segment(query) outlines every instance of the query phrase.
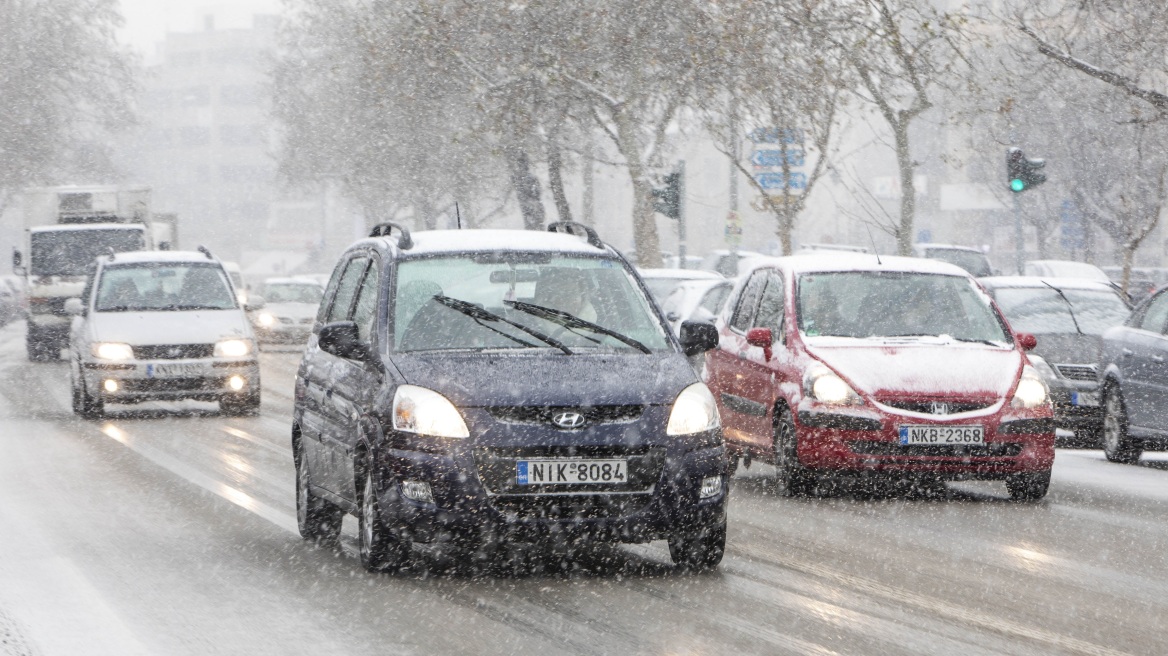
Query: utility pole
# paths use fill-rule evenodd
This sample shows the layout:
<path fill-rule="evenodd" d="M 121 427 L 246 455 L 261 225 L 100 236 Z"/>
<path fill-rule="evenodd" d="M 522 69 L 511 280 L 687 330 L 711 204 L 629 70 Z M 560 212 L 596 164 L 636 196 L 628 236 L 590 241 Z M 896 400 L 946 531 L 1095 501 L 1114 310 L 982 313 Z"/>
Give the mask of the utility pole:
<path fill-rule="evenodd" d="M 686 244 L 686 191 L 685 160 L 679 161 L 677 171 L 679 176 L 678 189 L 678 205 L 677 209 L 678 231 L 679 245 L 678 243 L 679 264 L 679 268 L 686 269 L 686 257 L 687 253 Z"/>
<path fill-rule="evenodd" d="M 739 127 L 736 102 L 731 106 L 731 117 L 730 132 L 732 140 L 732 161 L 729 168 L 729 214 L 727 224 L 737 217 L 739 208 L 738 177 L 737 164 L 740 160 L 740 150 Z M 729 244 L 730 248 L 730 261 L 735 263 L 735 270 L 737 270 L 737 261 L 738 239 L 731 239 Z"/>

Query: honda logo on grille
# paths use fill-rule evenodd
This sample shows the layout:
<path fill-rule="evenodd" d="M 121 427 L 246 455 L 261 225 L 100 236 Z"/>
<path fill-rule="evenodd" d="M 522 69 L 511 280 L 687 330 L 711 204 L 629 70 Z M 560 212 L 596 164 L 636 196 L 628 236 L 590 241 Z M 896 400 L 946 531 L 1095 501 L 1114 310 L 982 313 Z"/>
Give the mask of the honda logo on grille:
<path fill-rule="evenodd" d="M 176 358 L 181 355 L 182 351 L 180 347 L 172 347 L 167 349 L 166 353 L 168 357 Z"/>
<path fill-rule="evenodd" d="M 946 415 L 951 413 L 951 404 L 939 402 L 932 402 L 930 405 L 930 410 L 931 414 Z"/>
<path fill-rule="evenodd" d="M 552 415 L 552 423 L 560 428 L 569 429 L 574 429 L 583 427 L 585 423 L 585 418 L 581 413 L 573 411 L 566 411 L 562 412 L 558 412 Z"/>

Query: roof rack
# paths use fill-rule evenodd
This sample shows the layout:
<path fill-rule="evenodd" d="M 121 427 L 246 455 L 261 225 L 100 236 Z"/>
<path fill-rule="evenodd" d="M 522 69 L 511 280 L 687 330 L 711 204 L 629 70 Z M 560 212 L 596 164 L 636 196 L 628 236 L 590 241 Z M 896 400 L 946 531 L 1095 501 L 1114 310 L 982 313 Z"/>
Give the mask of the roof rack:
<path fill-rule="evenodd" d="M 203 254 L 210 260 L 214 260 L 214 257 L 208 248 L 202 245 L 197 247 L 198 252 Z"/>
<path fill-rule="evenodd" d="M 375 225 L 371 230 L 369 237 L 388 237 L 395 228 L 399 234 L 397 244 L 402 250 L 410 250 L 413 246 L 413 241 L 409 230 L 399 224 L 391 222 L 383 222 Z"/>
<path fill-rule="evenodd" d="M 600 249 L 604 249 L 605 245 L 593 228 L 577 222 L 566 221 L 562 222 L 555 222 L 548 225 L 548 232 L 569 234 L 585 238 L 590 245 Z"/>

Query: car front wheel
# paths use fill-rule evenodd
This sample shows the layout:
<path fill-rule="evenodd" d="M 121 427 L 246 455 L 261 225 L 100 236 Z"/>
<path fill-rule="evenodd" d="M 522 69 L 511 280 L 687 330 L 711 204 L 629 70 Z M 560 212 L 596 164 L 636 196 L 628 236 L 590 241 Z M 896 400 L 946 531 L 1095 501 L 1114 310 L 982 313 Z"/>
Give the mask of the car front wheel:
<path fill-rule="evenodd" d="M 800 464 L 797 453 L 797 440 L 795 423 L 791 412 L 785 408 L 775 411 L 778 413 L 775 426 L 773 446 L 773 463 L 775 468 L 774 487 L 779 494 L 791 496 L 812 494 L 816 488 L 817 482 L 815 475 Z"/>
<path fill-rule="evenodd" d="M 359 548 L 362 565 L 369 571 L 380 571 L 404 567 L 408 562 L 410 549 L 409 544 L 394 536 L 386 525 L 382 517 L 373 482 L 372 463 L 366 463 L 365 474 L 358 515 L 359 525 Z"/>
<path fill-rule="evenodd" d="M 1117 386 L 1111 385 L 1104 391 L 1104 413 L 1102 437 L 1102 445 L 1104 453 L 1109 461 L 1124 464 L 1132 464 L 1138 461 L 1142 453 L 1142 449 L 1138 442 L 1132 440 L 1128 434 L 1128 426 L 1125 405 L 1120 392 Z"/>
<path fill-rule="evenodd" d="M 1014 475 L 1006 479 L 1006 486 L 1012 500 L 1017 501 L 1037 501 L 1045 497 L 1048 491 L 1052 473 L 1048 470 L 1043 472 L 1036 472 Z"/>
<path fill-rule="evenodd" d="M 311 478 L 307 461 L 307 456 L 302 445 L 297 442 L 295 455 L 296 479 L 296 499 L 298 530 L 303 539 L 315 542 L 320 545 L 331 545 L 336 543 L 341 532 L 343 516 L 342 510 L 330 502 L 315 495 L 311 489 Z"/>
<path fill-rule="evenodd" d="M 683 568 L 702 571 L 716 568 L 722 559 L 725 551 L 727 523 L 724 515 L 720 521 L 712 525 L 698 529 L 695 533 L 678 535 L 668 541 L 671 558 L 676 565 Z"/>

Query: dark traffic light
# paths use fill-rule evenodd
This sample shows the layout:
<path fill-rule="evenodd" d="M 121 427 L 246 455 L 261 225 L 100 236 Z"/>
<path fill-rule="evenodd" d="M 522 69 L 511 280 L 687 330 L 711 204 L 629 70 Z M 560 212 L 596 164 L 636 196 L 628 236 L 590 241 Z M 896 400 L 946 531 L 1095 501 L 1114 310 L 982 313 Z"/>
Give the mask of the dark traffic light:
<path fill-rule="evenodd" d="M 682 173 L 674 172 L 664 177 L 665 188 L 654 188 L 651 193 L 659 201 L 654 203 L 654 210 L 672 219 L 679 219 L 681 215 L 681 203 Z"/>
<path fill-rule="evenodd" d="M 1007 150 L 1007 172 L 1010 189 L 1014 192 L 1021 192 L 1037 186 L 1046 181 L 1047 176 L 1039 171 L 1045 166 L 1045 159 L 1028 159 L 1020 148 L 1012 147 Z"/>

